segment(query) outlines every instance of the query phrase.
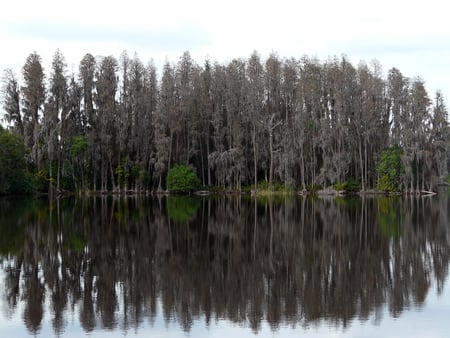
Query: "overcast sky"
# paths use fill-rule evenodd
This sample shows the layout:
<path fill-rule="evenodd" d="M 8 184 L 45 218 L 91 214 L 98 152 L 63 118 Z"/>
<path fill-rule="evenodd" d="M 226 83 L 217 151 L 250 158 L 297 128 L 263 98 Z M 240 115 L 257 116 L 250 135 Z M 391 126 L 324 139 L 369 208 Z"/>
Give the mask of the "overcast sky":
<path fill-rule="evenodd" d="M 84 54 L 119 56 L 125 49 L 131 57 L 136 52 L 142 61 L 147 62 L 152 57 L 159 69 L 166 58 L 175 63 L 186 49 L 200 65 L 207 58 L 224 62 L 236 57 L 247 57 L 256 49 L 264 58 L 273 51 L 282 57 L 300 57 L 306 54 L 324 60 L 330 56 L 346 54 L 355 66 L 362 60 L 369 63 L 374 59 L 380 61 L 385 75 L 390 68 L 395 66 L 407 77 L 419 76 L 424 79 L 431 98 L 437 89 L 441 89 L 447 102 L 450 102 L 450 26 L 448 22 L 448 2 L 439 0 L 416 1 L 390 0 L 367 1 L 359 0 L 291 0 L 254 1 L 238 0 L 217 1 L 211 0 L 176 0 L 142 1 L 136 0 L 108 1 L 88 0 L 66 1 L 41 0 L 37 1 L 14 0 L 1 2 L 0 7 L 0 69 L 13 68 L 18 74 L 28 55 L 34 51 L 41 54 L 47 75 L 52 56 L 58 47 L 65 56 L 70 70 L 77 71 L 79 62 Z"/>

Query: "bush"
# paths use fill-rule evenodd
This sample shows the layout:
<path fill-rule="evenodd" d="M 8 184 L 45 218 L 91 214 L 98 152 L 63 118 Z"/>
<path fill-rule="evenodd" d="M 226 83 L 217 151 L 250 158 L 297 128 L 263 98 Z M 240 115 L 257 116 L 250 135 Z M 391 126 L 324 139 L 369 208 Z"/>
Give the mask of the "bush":
<path fill-rule="evenodd" d="M 376 169 L 379 176 L 380 177 L 377 184 L 377 189 L 384 191 L 396 191 L 400 190 L 401 182 L 403 176 L 405 171 L 401 159 L 403 152 L 402 148 L 398 146 L 394 146 L 384 150 L 381 154 L 380 162 L 378 164 Z"/>
<path fill-rule="evenodd" d="M 361 187 L 359 181 L 352 177 L 350 177 L 345 181 L 340 183 L 336 183 L 334 186 L 335 190 L 340 191 L 353 192 L 357 192 L 361 190 Z"/>
<path fill-rule="evenodd" d="M 334 189 L 337 191 L 341 191 L 346 190 L 346 182 L 344 181 L 345 182 L 340 182 L 339 184 L 339 182 L 334 184 Z"/>
<path fill-rule="evenodd" d="M 259 182 L 258 183 L 258 190 L 261 191 L 269 191 L 283 193 L 291 193 L 294 191 L 293 187 L 284 183 L 278 182 L 273 182 L 272 187 L 271 189 L 270 185 L 268 181 L 261 181 Z M 251 185 L 248 190 L 254 190 L 256 186 L 252 185 Z"/>
<path fill-rule="evenodd" d="M 33 191 L 33 186 L 31 177 L 28 172 L 25 157 L 27 150 L 20 137 L 5 130 L 0 125 L 0 194 L 29 193 Z"/>
<path fill-rule="evenodd" d="M 33 173 L 33 185 L 35 190 L 39 192 L 48 192 L 49 182 L 49 177 L 48 173 L 46 169 Z"/>
<path fill-rule="evenodd" d="M 174 192 L 189 192 L 200 189 L 201 185 L 200 181 L 198 177 L 191 167 L 182 164 L 178 164 L 169 170 L 166 180 L 166 186 L 169 191 Z"/>
<path fill-rule="evenodd" d="M 390 177 L 386 174 L 385 174 L 378 179 L 377 185 L 377 189 L 381 191 L 391 192 L 395 192 L 397 189 L 396 187 L 392 185 Z"/>

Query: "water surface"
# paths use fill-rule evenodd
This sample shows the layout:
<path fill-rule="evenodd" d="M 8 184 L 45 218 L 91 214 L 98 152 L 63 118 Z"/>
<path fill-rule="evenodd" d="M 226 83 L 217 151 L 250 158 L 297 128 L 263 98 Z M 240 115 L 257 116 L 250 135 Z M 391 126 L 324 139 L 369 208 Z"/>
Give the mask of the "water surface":
<path fill-rule="evenodd" d="M 210 198 L 176 197 L 145 198 L 141 197 L 93 197 L 81 199 L 68 198 L 52 201 L 45 199 L 0 199 L 0 337 L 52 336 L 73 337 L 88 335 L 92 337 L 169 337 L 290 336 L 375 337 L 422 336 L 445 337 L 450 331 L 450 294 L 447 280 L 450 255 L 449 219 L 449 200 L 445 193 L 436 197 L 314 198 Z"/>

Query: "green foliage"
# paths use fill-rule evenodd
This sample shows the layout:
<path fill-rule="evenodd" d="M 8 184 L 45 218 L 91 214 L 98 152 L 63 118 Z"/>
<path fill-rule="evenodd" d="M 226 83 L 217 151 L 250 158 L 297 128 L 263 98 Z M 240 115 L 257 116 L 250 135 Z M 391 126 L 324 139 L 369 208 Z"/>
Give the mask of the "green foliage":
<path fill-rule="evenodd" d="M 77 158 L 85 154 L 88 149 L 88 143 L 85 137 L 83 136 L 75 136 L 72 141 L 71 149 L 70 150 L 71 156 Z"/>
<path fill-rule="evenodd" d="M 346 180 L 346 181 L 338 183 L 337 182 L 334 186 L 335 190 L 339 191 L 356 192 L 360 191 L 361 187 L 360 182 L 354 178 L 352 177 L 351 177 Z"/>
<path fill-rule="evenodd" d="M 392 185 L 391 180 L 387 174 L 381 176 L 378 181 L 377 184 L 377 189 L 381 191 L 392 192 L 397 191 L 396 187 Z"/>
<path fill-rule="evenodd" d="M 272 185 L 272 189 L 270 189 L 270 185 L 269 182 L 265 181 L 260 181 L 262 182 L 258 182 L 258 191 L 261 192 L 266 191 L 270 191 L 280 193 L 293 193 L 294 190 L 292 186 L 282 183 L 278 182 L 274 182 Z M 254 185 L 251 185 L 251 190 L 254 190 Z"/>
<path fill-rule="evenodd" d="M 201 198 L 196 197 L 182 196 L 168 196 L 167 200 L 166 205 L 167 212 L 170 218 L 175 222 L 179 223 L 183 223 L 192 220 L 195 216 L 200 206 L 201 202 Z"/>
<path fill-rule="evenodd" d="M 306 190 L 309 192 L 315 193 L 323 188 L 319 185 L 317 184 L 313 185 L 315 184 L 309 184 L 307 185 L 306 186 Z"/>
<path fill-rule="evenodd" d="M 33 191 L 32 179 L 28 172 L 25 158 L 26 152 L 26 148 L 22 141 L 18 136 L 7 131 L 0 127 L 0 194 L 23 193 L 29 193 Z"/>
<path fill-rule="evenodd" d="M 142 169 L 138 169 L 137 176 L 137 181 L 141 186 L 145 187 L 149 185 L 151 180 L 150 176 L 147 170 Z"/>
<path fill-rule="evenodd" d="M 345 190 L 346 183 L 345 181 L 341 183 L 335 183 L 334 185 L 334 189 L 338 191 L 342 191 Z"/>
<path fill-rule="evenodd" d="M 129 173 L 126 167 L 126 163 L 124 160 L 116 167 L 115 172 L 119 186 L 122 187 L 124 183 L 128 178 L 129 177 Z"/>
<path fill-rule="evenodd" d="M 61 177 L 60 180 L 61 188 L 68 191 L 75 191 L 75 183 L 74 178 L 76 181 L 79 177 L 74 177 L 70 174 L 73 172 L 72 163 L 67 160 L 67 158 L 64 162 L 64 166 L 65 170 L 61 173 Z"/>
<path fill-rule="evenodd" d="M 398 146 L 394 146 L 384 150 L 381 154 L 380 162 L 379 162 L 376 170 L 379 177 L 377 185 L 377 189 L 383 191 L 387 191 L 392 192 L 400 190 L 401 182 L 405 170 L 401 159 L 403 152 L 402 148 Z"/>
<path fill-rule="evenodd" d="M 357 192 L 361 190 L 361 188 L 360 181 L 352 177 L 351 177 L 347 179 L 346 184 L 346 191 L 351 192 Z"/>
<path fill-rule="evenodd" d="M 33 181 L 34 189 L 39 192 L 47 192 L 48 190 L 49 177 L 48 172 L 47 170 L 40 170 L 36 172 L 35 172 L 33 176 Z"/>
<path fill-rule="evenodd" d="M 169 170 L 166 180 L 166 186 L 169 191 L 174 192 L 189 192 L 195 190 L 200 189 L 201 185 L 200 181 L 198 177 L 191 167 L 182 164 L 178 164 Z"/>

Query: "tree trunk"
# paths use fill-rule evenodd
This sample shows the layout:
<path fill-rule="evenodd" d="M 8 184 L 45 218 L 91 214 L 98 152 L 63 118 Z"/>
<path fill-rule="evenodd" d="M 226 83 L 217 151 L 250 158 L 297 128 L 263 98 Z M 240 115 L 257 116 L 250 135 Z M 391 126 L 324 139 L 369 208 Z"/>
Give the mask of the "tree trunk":
<path fill-rule="evenodd" d="M 306 189 L 305 178 L 305 166 L 304 155 L 304 151 L 303 142 L 300 147 L 300 151 L 301 169 L 301 180 L 302 188 L 305 189 Z"/>
<path fill-rule="evenodd" d="M 270 157 L 269 176 L 269 190 L 272 190 L 273 178 L 273 136 L 272 129 L 270 129 L 269 134 L 269 147 Z"/>
<path fill-rule="evenodd" d="M 56 187 L 58 194 L 60 191 L 60 181 L 61 163 L 61 152 L 58 146 L 58 152 L 57 169 L 57 187 Z"/>
<path fill-rule="evenodd" d="M 365 186 L 364 169 L 363 159 L 362 152 L 361 138 L 358 143 L 359 147 L 359 159 L 360 163 L 361 177 L 361 187 L 362 191 L 365 191 Z"/>
<path fill-rule="evenodd" d="M 254 161 L 254 187 L 255 193 L 256 193 L 258 189 L 257 170 L 257 156 L 256 137 L 256 126 L 253 122 L 253 133 L 252 137 L 253 143 Z"/>
<path fill-rule="evenodd" d="M 208 186 L 211 186 L 211 172 L 209 162 L 210 149 L 209 148 L 209 135 L 206 144 L 207 155 L 206 158 L 207 165 L 206 168 L 207 170 Z"/>
<path fill-rule="evenodd" d="M 173 137 L 173 133 L 174 132 L 170 131 L 170 136 L 169 147 L 168 162 L 168 166 L 167 170 L 170 170 L 171 166 L 172 154 L 172 149 Z"/>

